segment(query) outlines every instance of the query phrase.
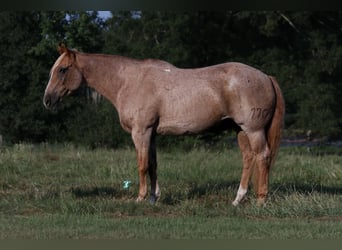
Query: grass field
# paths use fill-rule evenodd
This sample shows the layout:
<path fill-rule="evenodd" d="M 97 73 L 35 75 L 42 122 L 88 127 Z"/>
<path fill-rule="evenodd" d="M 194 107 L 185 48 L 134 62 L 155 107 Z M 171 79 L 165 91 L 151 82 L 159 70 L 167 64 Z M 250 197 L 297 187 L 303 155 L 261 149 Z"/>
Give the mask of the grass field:
<path fill-rule="evenodd" d="M 116 150 L 102 149 L 91 150 L 70 145 L 40 145 L 18 144 L 11 147 L 1 148 L 0 159 L 0 239 L 162 239 L 342 239 L 342 148 L 281 148 L 275 167 L 271 173 L 270 197 L 265 207 L 256 207 L 254 193 L 249 191 L 247 200 L 240 206 L 236 208 L 231 205 L 238 187 L 241 170 L 240 154 L 237 148 L 217 150 L 195 149 L 188 152 L 162 150 L 158 152 L 159 181 L 163 194 L 157 205 L 150 205 L 147 201 L 139 204 L 135 203 L 138 187 L 138 177 L 134 149 L 120 149 Z M 128 189 L 123 189 L 123 183 L 126 179 L 132 182 Z"/>

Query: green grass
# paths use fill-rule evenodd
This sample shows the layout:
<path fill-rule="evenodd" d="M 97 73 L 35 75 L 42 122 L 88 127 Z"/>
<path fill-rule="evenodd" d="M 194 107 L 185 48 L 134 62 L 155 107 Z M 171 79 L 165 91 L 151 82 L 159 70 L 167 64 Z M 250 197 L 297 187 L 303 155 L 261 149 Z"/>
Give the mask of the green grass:
<path fill-rule="evenodd" d="M 99 238 L 122 239 L 138 238 L 143 239 L 204 239 L 342 239 L 342 149 L 318 147 L 312 148 L 282 148 L 275 166 L 271 174 L 270 197 L 265 207 L 256 207 L 254 194 L 250 191 L 245 202 L 236 208 L 231 206 L 238 187 L 241 170 L 241 157 L 237 148 L 217 150 L 196 149 L 186 152 L 162 150 L 158 152 L 158 160 L 159 180 L 163 195 L 157 205 L 151 205 L 147 202 L 136 204 L 135 200 L 138 190 L 138 179 L 134 149 L 109 150 L 105 149 L 90 150 L 72 145 L 42 145 L 20 144 L 1 149 L 0 158 L 0 239 L 63 239 L 67 238 L 78 239 L 82 238 L 89 239 Z M 122 188 L 124 179 L 132 182 L 129 189 Z"/>

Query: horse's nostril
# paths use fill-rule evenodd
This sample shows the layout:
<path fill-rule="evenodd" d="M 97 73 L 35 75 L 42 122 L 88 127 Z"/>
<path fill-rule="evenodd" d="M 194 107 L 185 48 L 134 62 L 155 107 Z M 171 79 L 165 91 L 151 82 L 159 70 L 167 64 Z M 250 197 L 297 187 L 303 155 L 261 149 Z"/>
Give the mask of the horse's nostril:
<path fill-rule="evenodd" d="M 49 108 L 51 104 L 51 98 L 48 97 L 44 97 L 43 103 L 46 108 Z"/>

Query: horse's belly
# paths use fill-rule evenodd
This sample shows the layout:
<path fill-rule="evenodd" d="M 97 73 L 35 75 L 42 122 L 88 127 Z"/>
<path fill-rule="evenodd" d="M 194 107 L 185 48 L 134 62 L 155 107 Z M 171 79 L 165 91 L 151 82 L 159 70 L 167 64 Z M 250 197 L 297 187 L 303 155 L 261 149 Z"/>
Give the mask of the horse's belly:
<path fill-rule="evenodd" d="M 157 134 L 169 134 L 173 135 L 192 134 L 196 134 L 201 132 L 209 128 L 222 119 L 223 119 L 224 115 L 216 110 L 206 109 L 206 112 L 204 109 L 190 112 L 186 112 L 178 114 L 176 112 L 172 114 L 168 115 L 160 116 L 159 121 L 157 128 Z"/>
<path fill-rule="evenodd" d="M 175 88 L 166 93 L 160 104 L 159 111 L 159 121 L 157 129 L 157 133 L 164 134 L 172 134 L 176 135 L 185 134 L 194 134 L 199 133 L 207 129 L 228 115 L 227 113 L 226 104 L 222 98 L 220 92 L 216 89 L 207 85 L 198 83 L 197 89 L 190 85 L 184 85 L 184 88 Z"/>
<path fill-rule="evenodd" d="M 183 121 L 181 122 L 174 122 L 162 123 L 158 125 L 157 129 L 157 133 L 160 134 L 167 135 L 165 134 L 172 135 L 176 135 L 191 134 L 195 134 L 200 132 L 206 128 L 200 125 L 189 122 Z"/>

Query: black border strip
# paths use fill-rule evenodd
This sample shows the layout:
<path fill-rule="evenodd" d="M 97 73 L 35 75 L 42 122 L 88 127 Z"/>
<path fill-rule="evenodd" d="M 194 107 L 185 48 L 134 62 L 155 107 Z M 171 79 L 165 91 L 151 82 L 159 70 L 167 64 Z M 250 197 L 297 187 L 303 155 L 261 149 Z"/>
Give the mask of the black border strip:
<path fill-rule="evenodd" d="M 192 0 L 174 0 L 170 1 L 156 0 L 56 0 L 13 0 L 9 1 L 2 1 L 0 10 L 178 10 L 182 11 L 199 10 L 318 10 L 335 10 L 342 9 L 340 0 L 289 0 L 285 1 L 273 0 Z"/>

